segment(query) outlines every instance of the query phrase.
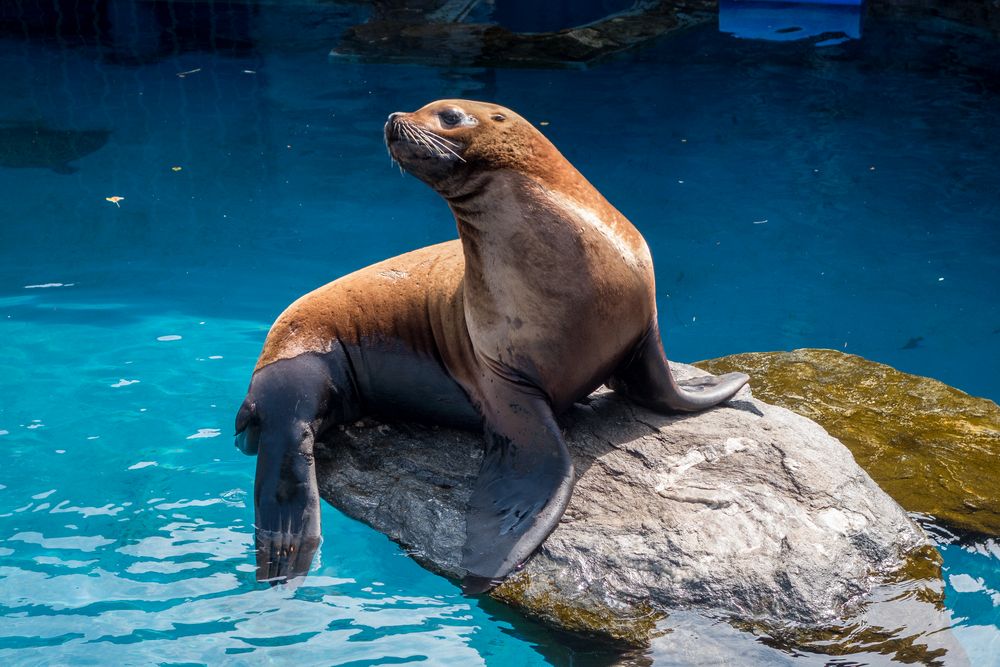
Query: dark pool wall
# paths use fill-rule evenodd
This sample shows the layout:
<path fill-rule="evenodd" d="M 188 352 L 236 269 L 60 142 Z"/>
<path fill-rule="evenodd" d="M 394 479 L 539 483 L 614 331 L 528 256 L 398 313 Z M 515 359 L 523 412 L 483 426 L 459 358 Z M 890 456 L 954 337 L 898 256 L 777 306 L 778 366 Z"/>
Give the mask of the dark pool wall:
<path fill-rule="evenodd" d="M 872 15 L 883 16 L 901 15 L 936 16 L 960 22 L 967 25 L 987 28 L 1000 35 L 1000 1 L 994 0 L 868 0 L 869 11 Z"/>
<path fill-rule="evenodd" d="M 58 39 L 68 42 L 79 42 L 103 45 L 122 55 L 140 59 L 182 50 L 201 44 L 211 44 L 218 48 L 249 48 L 253 41 L 251 26 L 260 9 L 252 3 L 236 2 L 202 3 L 146 2 L 123 0 L 94 0 L 81 2 L 70 0 L 25 0 L 0 3 L 0 31 L 3 35 Z"/>
<path fill-rule="evenodd" d="M 268 4 L 242 0 L 182 1 L 166 0 L 6 0 L 0 3 L 0 36 L 55 41 L 65 46 L 87 45 L 99 48 L 105 60 L 125 64 L 140 64 L 191 51 L 209 51 L 216 53 L 247 54 L 260 47 L 294 50 L 328 48 L 349 25 L 364 22 L 372 11 L 366 3 L 338 3 L 296 2 Z"/>

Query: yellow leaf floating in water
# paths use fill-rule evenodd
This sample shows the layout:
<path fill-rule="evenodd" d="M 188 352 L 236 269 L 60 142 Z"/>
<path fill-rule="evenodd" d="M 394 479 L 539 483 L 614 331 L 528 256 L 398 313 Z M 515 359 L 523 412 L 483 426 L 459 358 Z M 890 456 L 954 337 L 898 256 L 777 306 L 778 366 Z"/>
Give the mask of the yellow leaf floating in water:
<path fill-rule="evenodd" d="M 172 171 L 177 172 L 182 170 L 182 167 L 180 166 L 172 166 L 171 169 Z"/>
<path fill-rule="evenodd" d="M 112 196 L 110 197 L 105 197 L 106 201 L 113 203 L 120 208 L 119 202 L 124 200 L 126 198 L 119 196 Z"/>

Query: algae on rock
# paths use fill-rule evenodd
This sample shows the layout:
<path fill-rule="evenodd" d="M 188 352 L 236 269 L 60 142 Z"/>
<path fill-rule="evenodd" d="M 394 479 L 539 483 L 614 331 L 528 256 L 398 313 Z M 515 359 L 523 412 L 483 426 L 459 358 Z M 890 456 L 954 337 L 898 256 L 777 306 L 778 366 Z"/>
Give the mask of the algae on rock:
<path fill-rule="evenodd" d="M 755 397 L 779 405 L 817 422 L 849 448 L 860 465 L 905 509 L 934 516 L 958 528 L 994 535 L 1000 534 L 1000 407 L 990 400 L 973 397 L 938 381 L 898 371 L 892 367 L 830 349 L 801 349 L 790 352 L 744 353 L 701 362 L 694 365 L 715 374 L 738 371 L 749 373 Z"/>

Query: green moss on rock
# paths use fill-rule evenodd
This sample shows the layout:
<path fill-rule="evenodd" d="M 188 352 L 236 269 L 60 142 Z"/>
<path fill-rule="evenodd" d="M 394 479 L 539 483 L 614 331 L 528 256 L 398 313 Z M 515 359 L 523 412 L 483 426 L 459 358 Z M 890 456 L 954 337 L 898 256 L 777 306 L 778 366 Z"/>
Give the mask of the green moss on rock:
<path fill-rule="evenodd" d="M 598 608 L 591 605 L 574 605 L 573 601 L 558 594 L 553 594 L 543 589 L 546 584 L 533 582 L 530 575 L 522 571 L 510 577 L 490 593 L 491 597 L 517 608 L 528 615 L 540 619 L 564 630 L 611 639 L 629 645 L 644 645 L 657 635 L 656 623 L 666 615 L 656 611 L 649 604 L 641 604 L 622 609 Z"/>
<path fill-rule="evenodd" d="M 714 374 L 736 371 L 749 373 L 754 397 L 789 409 L 818 423 L 850 449 L 858 463 L 906 510 L 930 514 L 956 527 L 993 535 L 1000 534 L 1000 409 L 990 400 L 973 397 L 933 379 L 907 374 L 881 364 L 833 350 L 803 349 L 787 352 L 746 353 L 701 362 L 695 365 Z"/>

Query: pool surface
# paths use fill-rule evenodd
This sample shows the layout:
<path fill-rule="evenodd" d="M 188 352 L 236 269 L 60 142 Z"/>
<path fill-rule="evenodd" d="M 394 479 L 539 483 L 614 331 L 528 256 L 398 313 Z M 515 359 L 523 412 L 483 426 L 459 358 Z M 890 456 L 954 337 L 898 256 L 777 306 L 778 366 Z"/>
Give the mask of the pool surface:
<path fill-rule="evenodd" d="M 10 664 L 391 664 L 492 665 L 715 664 L 722 660 L 823 665 L 827 657 L 776 648 L 703 613 L 672 615 L 673 632 L 646 653 L 629 654 L 555 633 L 491 601 L 464 598 L 455 584 L 425 571 L 386 538 L 324 506 L 324 542 L 307 583 L 294 591 L 255 583 L 251 547 L 254 462 L 232 447 L 233 420 L 269 325 L 285 306 L 304 292 L 373 261 L 457 235 L 447 207 L 429 188 L 392 168 L 381 141 L 385 115 L 449 96 L 498 101 L 534 121 L 581 171 L 644 232 L 656 262 L 660 323 L 669 357 L 689 361 L 747 351 L 831 347 L 942 380 L 972 394 L 1000 400 L 1000 165 L 1000 44 L 942 22 L 867 22 L 862 40 L 826 48 L 739 40 L 703 26 L 587 69 L 462 69 L 330 61 L 327 41 L 185 44 L 158 58 L 116 59 L 90 40 L 0 37 L 0 514 L 0 658 Z M 927 519 L 944 558 L 947 616 L 961 648 L 942 658 L 946 664 L 1000 665 L 1000 543 L 994 538 L 952 534 Z M 836 664 L 885 664 L 894 656 L 863 651 Z M 903 625 L 896 636 L 915 640 L 938 629 Z M 357 10 L 347 9 L 323 19 L 348 25 Z"/>

